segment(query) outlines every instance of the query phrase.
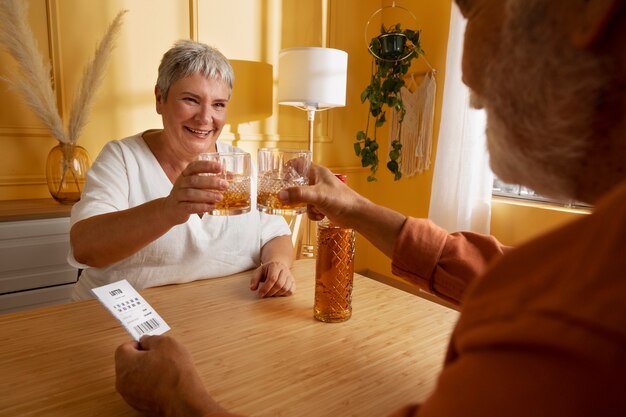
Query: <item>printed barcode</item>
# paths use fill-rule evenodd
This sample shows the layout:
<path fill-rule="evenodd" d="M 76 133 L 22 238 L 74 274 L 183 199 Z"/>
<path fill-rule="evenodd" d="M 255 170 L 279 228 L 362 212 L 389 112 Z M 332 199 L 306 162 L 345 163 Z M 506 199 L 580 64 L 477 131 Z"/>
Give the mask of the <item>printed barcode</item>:
<path fill-rule="evenodd" d="M 147 321 L 140 324 L 134 327 L 135 332 L 141 335 L 157 328 L 160 326 L 158 321 L 156 319 L 152 318 Z"/>

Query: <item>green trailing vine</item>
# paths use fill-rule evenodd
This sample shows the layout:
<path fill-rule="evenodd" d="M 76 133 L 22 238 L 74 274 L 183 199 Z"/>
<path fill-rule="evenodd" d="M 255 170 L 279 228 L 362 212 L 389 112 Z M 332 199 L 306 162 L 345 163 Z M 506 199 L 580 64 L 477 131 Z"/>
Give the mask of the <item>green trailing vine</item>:
<path fill-rule="evenodd" d="M 401 89 L 405 84 L 404 77 L 410 68 L 412 60 L 425 54 L 420 45 L 420 31 L 414 31 L 410 29 L 401 30 L 400 23 L 389 28 L 381 27 L 381 35 L 372 38 L 369 47 L 373 57 L 370 84 L 361 92 L 361 102 L 369 101 L 369 108 L 365 130 L 357 132 L 354 148 L 356 155 L 361 158 L 362 167 L 370 167 L 370 174 L 366 180 L 375 182 L 379 163 L 378 151 L 379 147 L 376 135 L 377 129 L 387 123 L 386 114 L 387 110 L 394 109 L 398 112 L 397 125 L 398 136 L 392 139 L 389 151 L 389 161 L 386 165 L 388 170 L 394 175 L 394 180 L 399 180 L 402 175 L 399 169 L 399 162 L 402 146 L 399 140 L 406 109 L 400 94 Z M 381 41 L 381 36 L 392 33 L 399 34 L 407 39 L 403 49 L 394 57 L 388 58 L 388 53 Z M 373 118 L 374 122 L 372 135 L 370 137 L 370 125 Z"/>

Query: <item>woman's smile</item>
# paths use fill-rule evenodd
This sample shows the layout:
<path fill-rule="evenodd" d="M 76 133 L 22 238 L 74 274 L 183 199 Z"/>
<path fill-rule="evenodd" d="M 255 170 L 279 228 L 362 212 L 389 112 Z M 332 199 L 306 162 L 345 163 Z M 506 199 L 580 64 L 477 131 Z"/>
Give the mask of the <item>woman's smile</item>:
<path fill-rule="evenodd" d="M 194 134 L 194 135 L 198 135 L 204 137 L 208 136 L 212 131 L 213 130 L 204 130 L 196 129 L 186 126 L 184 126 L 185 129 L 190 132 Z"/>

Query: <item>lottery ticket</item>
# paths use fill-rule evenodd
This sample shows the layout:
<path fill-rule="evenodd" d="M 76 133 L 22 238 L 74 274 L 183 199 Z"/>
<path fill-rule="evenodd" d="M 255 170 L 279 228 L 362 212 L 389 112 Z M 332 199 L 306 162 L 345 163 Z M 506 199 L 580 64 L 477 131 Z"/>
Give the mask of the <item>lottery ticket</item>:
<path fill-rule="evenodd" d="M 116 282 L 92 289 L 92 291 L 100 301 L 122 325 L 133 338 L 138 341 L 144 334 L 153 335 L 160 335 L 171 329 L 157 312 L 145 300 L 126 280 L 121 280 Z"/>

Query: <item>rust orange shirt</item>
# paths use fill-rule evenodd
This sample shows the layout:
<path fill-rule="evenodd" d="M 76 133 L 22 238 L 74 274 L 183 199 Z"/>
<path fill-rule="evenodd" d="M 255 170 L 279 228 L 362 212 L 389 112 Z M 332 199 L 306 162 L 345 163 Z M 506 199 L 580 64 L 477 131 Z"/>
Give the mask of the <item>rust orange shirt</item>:
<path fill-rule="evenodd" d="M 442 372 L 432 396 L 422 405 L 408 405 L 396 412 L 394 416 L 446 417 L 453 416 L 509 417 L 524 416 L 626 416 L 626 182 L 597 203 L 593 213 L 515 249 L 503 247 L 494 238 L 470 233 L 449 234 L 426 220 L 407 219 L 395 246 L 393 260 L 393 272 L 410 280 L 425 290 L 461 305 L 461 314 L 452 336 Z"/>

